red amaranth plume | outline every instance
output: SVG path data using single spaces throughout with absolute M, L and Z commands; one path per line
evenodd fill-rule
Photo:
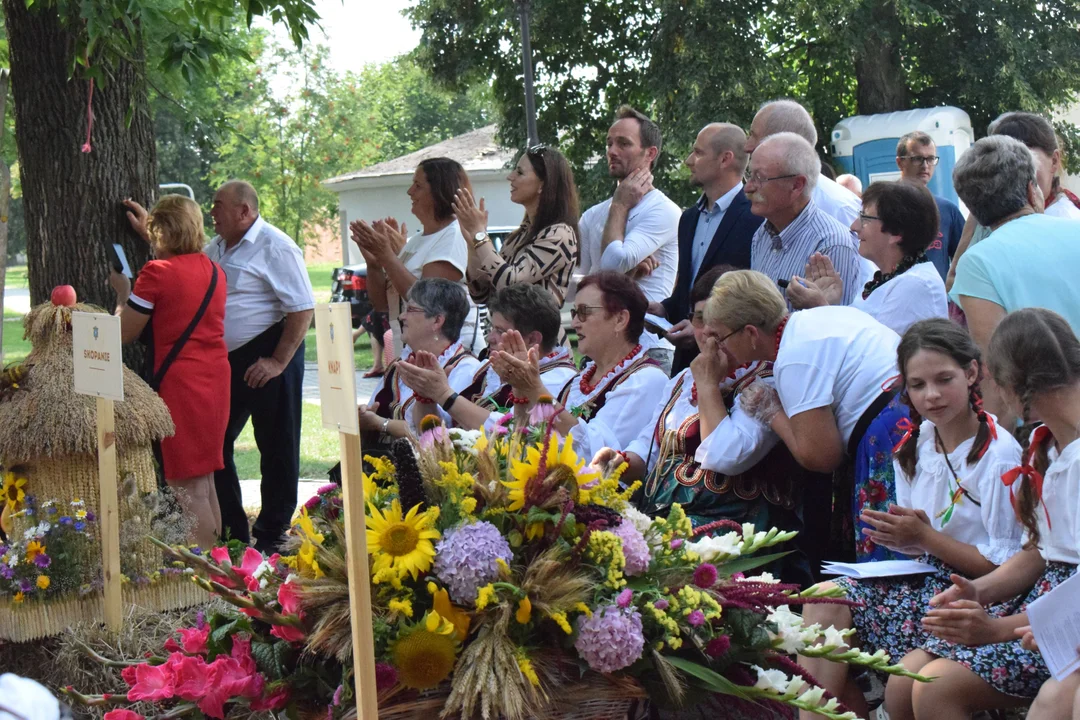
M 732 520 L 726 519 L 720 519 L 695 528 L 692 534 L 693 537 L 699 537 L 710 534 L 715 530 L 723 528 L 737 532 L 741 534 L 742 530 L 742 525 Z

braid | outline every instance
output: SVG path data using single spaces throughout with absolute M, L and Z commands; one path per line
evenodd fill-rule
M 889 273 L 875 272 L 873 279 L 865 284 L 862 294 L 864 301 L 876 289 L 890 280 L 902 274 L 917 264 L 929 261 L 924 251 L 920 251 L 917 255 L 905 255 L 901 260 L 893 271 Z
M 979 423 L 979 428 L 976 434 L 974 442 L 967 458 L 967 463 L 972 466 L 985 455 L 991 444 L 992 433 L 990 425 L 991 421 L 983 408 L 983 402 L 981 390 L 977 381 L 969 389 L 969 400 L 972 411 L 976 413 Z
M 1035 495 L 1033 484 L 1025 480 L 1021 485 L 1019 492 L 1015 494 L 1015 503 L 1014 510 L 1019 520 L 1027 532 L 1029 540 L 1024 549 L 1037 548 L 1040 540 L 1036 511 L 1039 500 Z M 1023 405 L 1022 416 L 1023 423 L 1017 431 L 1022 448 L 1022 463 L 1031 464 L 1040 472 L 1044 472 L 1046 465 L 1046 450 L 1038 446 L 1032 447 L 1030 441 L 1032 433 L 1038 424 L 1030 422 L 1030 408 L 1032 392 L 1030 388 L 1025 388 L 1021 397 Z M 1036 465 L 1034 455 L 1042 454 L 1041 468 Z
M 917 449 L 922 419 L 905 389 L 902 395 L 903 402 L 909 407 L 909 415 L 912 426 L 911 436 L 894 453 L 893 457 L 898 461 L 903 472 L 910 478 L 914 478 L 917 464 Z

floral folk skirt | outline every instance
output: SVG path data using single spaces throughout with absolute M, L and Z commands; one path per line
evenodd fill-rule
M 1018 640 L 1010 642 L 979 646 L 955 645 L 931 636 L 922 646 L 925 651 L 935 656 L 959 663 L 979 676 L 996 690 L 1007 695 L 1024 698 L 1034 698 L 1042 685 L 1050 676 L 1045 662 L 1039 653 L 1025 650 Z M 1077 566 L 1066 563 L 1050 561 L 1040 579 L 1026 595 L 988 608 L 988 613 L 995 617 L 1003 617 L 1024 612 L 1028 604 L 1047 593 L 1076 573 Z

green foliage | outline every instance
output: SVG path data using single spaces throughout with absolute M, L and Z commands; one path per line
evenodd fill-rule
M 541 139 L 559 144 L 576 167 L 585 205 L 609 193 L 611 186 L 603 160 L 589 168 L 589 161 L 601 153 L 613 110 L 627 102 L 656 117 L 666 134 L 667 146 L 659 161 L 658 185 L 682 200 L 691 192 L 678 168 L 697 131 L 710 121 L 729 121 L 747 127 L 761 102 L 788 95 L 806 104 L 817 121 L 823 152 L 833 124 L 846 116 L 952 103 L 968 112 L 978 135 L 1001 112 L 1017 109 L 1048 113 L 1074 101 L 1080 85 L 1080 5 L 1070 0 L 1007 2 L 1003 0 L 747 0 L 532 0 L 533 59 L 536 66 L 538 123 Z M 503 142 L 522 145 L 525 131 L 518 20 L 511 0 L 418 0 L 409 13 L 423 33 L 417 60 L 451 88 L 491 82 L 502 120 Z

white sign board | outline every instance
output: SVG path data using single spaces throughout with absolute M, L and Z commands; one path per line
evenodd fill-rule
M 72 312 L 72 321 L 74 362 L 74 388 L 77 393 L 118 401 L 124 401 L 123 366 L 121 351 L 121 317 L 103 313 Z
M 319 304 L 315 308 L 316 332 L 320 398 L 324 428 L 354 435 L 359 435 L 350 303 Z

